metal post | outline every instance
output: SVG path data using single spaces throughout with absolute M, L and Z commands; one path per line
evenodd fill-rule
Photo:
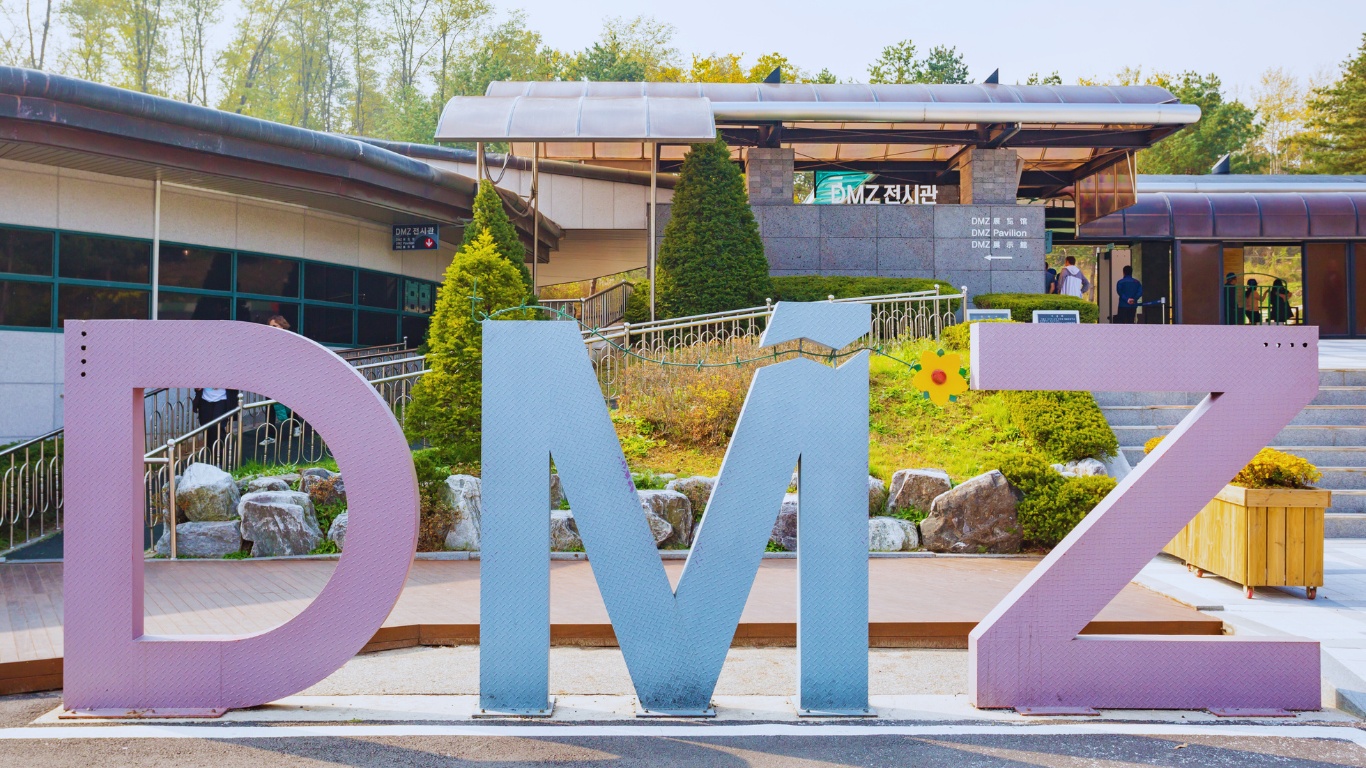
M 962 303 L 960 310 L 960 322 L 966 322 L 966 313 L 968 301 L 968 289 L 965 285 L 961 287 L 963 296 Z
M 538 277 L 537 273 L 539 249 L 539 223 L 540 219 L 539 208 L 539 142 L 533 142 L 531 192 L 533 211 L 533 254 L 531 273 L 533 296 L 538 296 Z
M 154 183 L 154 209 L 152 251 L 151 288 L 151 320 L 157 320 L 159 312 L 159 274 L 160 258 L 159 254 L 161 210 L 162 181 L 159 175 Z
M 647 272 L 650 293 L 649 297 L 650 319 L 653 323 L 656 319 L 656 239 L 657 201 L 657 146 L 656 142 L 650 142 L 650 197 L 648 209 L 649 217 L 648 227 L 649 250 L 647 264 Z
M 237 401 L 238 414 L 237 416 L 236 439 L 236 448 L 234 452 L 234 456 L 233 469 L 240 468 L 244 449 L 244 440 L 243 442 L 245 413 L 244 407 L 245 401 L 245 395 L 239 390 Z
M 169 545 L 170 559 L 175 560 L 178 555 L 176 524 L 176 481 L 175 477 L 176 467 L 175 462 L 177 446 L 177 442 L 173 439 L 168 441 L 166 451 L 167 455 L 168 491 L 166 514 L 164 522 L 167 528 L 167 534 L 169 538 Z
M 476 142 L 476 181 L 482 183 L 484 176 L 484 142 Z

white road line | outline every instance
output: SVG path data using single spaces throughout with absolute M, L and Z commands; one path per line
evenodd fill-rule
M 1128 723 L 1082 723 L 1076 724 L 1004 725 L 888 725 L 884 726 L 765 724 L 743 725 L 503 725 L 356 725 L 282 726 L 128 725 L 0 728 L 0 740 L 141 739 L 245 739 L 335 737 L 438 737 L 461 736 L 577 737 L 717 737 L 792 736 L 826 737 L 1007 735 L 1018 736 L 1093 736 L 1114 735 L 1191 737 L 1195 736 L 1264 737 L 1345 740 L 1366 748 L 1366 731 L 1350 726 L 1256 725 L 1191 725 Z

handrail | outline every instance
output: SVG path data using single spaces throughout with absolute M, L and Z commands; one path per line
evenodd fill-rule
M 0 458 L 12 453 L 34 445 L 40 444 L 57 438 L 63 436 L 64 428 L 60 428 L 46 434 L 12 445 L 0 450 Z

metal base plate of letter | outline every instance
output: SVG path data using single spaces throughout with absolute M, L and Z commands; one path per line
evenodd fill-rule
M 877 718 L 877 713 L 872 708 L 841 709 L 804 709 L 797 706 L 797 713 L 799 717 L 808 718 Z
M 221 717 L 227 712 L 229 708 L 159 708 L 137 709 L 87 709 L 65 710 L 58 714 L 58 719 L 181 719 L 194 718 L 213 719 Z
M 1014 708 L 1017 713 L 1024 716 L 1099 716 L 1099 712 L 1094 708 L 1083 706 L 1021 706 Z
M 1216 708 L 1207 709 L 1214 716 L 1222 718 L 1295 718 L 1295 713 L 1284 709 L 1268 708 Z
M 552 717 L 556 701 L 555 697 L 549 697 L 547 706 L 542 709 L 522 708 L 498 709 L 476 709 L 471 716 L 476 719 L 501 718 L 547 718 Z
M 711 718 L 717 716 L 714 707 L 710 706 L 704 709 L 646 709 L 637 698 L 636 704 L 636 717 L 647 718 Z

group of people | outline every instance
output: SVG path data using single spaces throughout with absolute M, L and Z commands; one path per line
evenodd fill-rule
M 1285 281 L 1275 277 L 1271 287 L 1263 289 L 1255 278 L 1248 278 L 1243 286 L 1238 286 L 1236 273 L 1229 272 L 1225 276 L 1223 289 L 1224 295 L 1224 324 L 1233 325 L 1241 324 L 1258 325 L 1265 323 L 1276 324 L 1288 324 L 1294 318 L 1290 301 L 1291 293 Z M 1242 294 L 1240 303 L 1239 291 L 1241 287 Z
M 1077 266 L 1075 257 L 1070 255 L 1065 257 L 1061 270 L 1056 270 L 1050 267 L 1046 271 L 1045 293 L 1083 298 L 1091 288 L 1091 284 L 1081 269 Z M 1142 287 L 1139 281 L 1132 276 L 1133 271 L 1131 266 L 1126 265 L 1123 269 L 1123 277 L 1116 283 L 1116 291 L 1120 300 L 1112 322 L 1124 324 L 1132 324 L 1136 322 L 1137 309 L 1142 303 Z

